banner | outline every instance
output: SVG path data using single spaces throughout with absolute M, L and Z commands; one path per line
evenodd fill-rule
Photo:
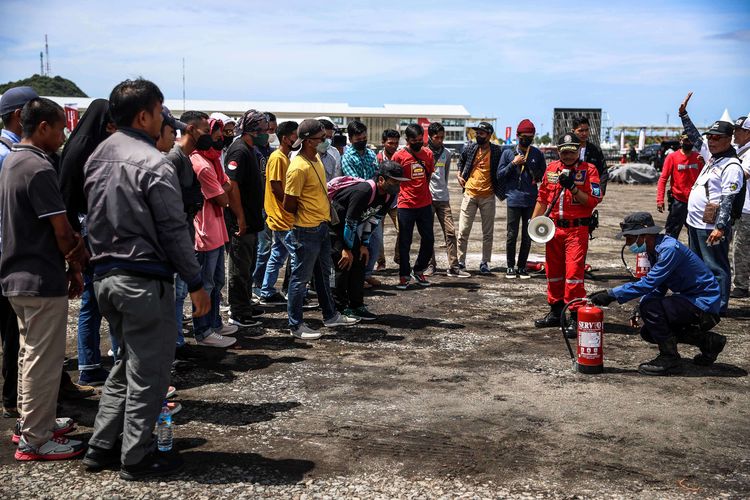
M 77 126 L 79 119 L 79 112 L 76 104 L 65 104 L 64 109 L 66 120 L 66 127 L 70 132 Z
M 430 124 L 430 121 L 426 118 L 418 118 L 417 123 L 419 125 L 423 128 L 423 140 L 426 145 L 428 142 L 428 128 Z

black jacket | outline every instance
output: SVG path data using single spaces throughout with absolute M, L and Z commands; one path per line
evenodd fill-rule
M 584 156 L 584 161 L 587 163 L 593 164 L 596 168 L 600 178 L 600 183 L 602 195 L 605 193 L 609 175 L 606 162 L 600 148 L 593 144 L 588 142 L 586 146 L 586 150 Z
M 459 174 L 466 182 L 470 177 L 476 155 L 479 149 L 478 143 L 472 142 L 463 149 L 459 158 L 457 166 Z M 490 174 L 492 181 L 494 194 L 499 198 L 503 196 L 501 187 L 498 182 L 497 174 L 502 152 L 502 148 L 494 143 L 490 143 Z

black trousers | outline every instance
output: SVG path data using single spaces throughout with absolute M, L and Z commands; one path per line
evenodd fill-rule
M 237 236 L 232 232 L 230 238 L 228 275 L 229 273 L 228 288 L 228 300 L 232 315 L 250 317 L 253 311 L 252 302 L 252 273 L 255 268 L 257 253 L 257 233 L 247 233 L 241 236 Z
M 364 305 L 364 285 L 366 262 L 362 262 L 359 246 L 357 243 L 352 251 L 353 259 L 351 267 L 347 270 L 341 268 L 338 264 L 341 257 L 341 251 L 332 251 L 332 259 L 335 269 L 335 278 L 334 297 L 338 308 L 342 310 L 346 308 L 357 308 Z M 337 246 L 341 247 L 343 242 L 337 242 L 337 237 L 332 237 L 331 247 Z
M 5 408 L 15 408 L 17 404 L 18 362 L 18 358 L 20 343 L 18 324 L 18 319 L 10 303 L 6 297 L 0 294 L 0 336 L 2 339 L 2 374 L 3 378 L 2 397 L 2 403 Z
M 678 239 L 682 229 L 686 224 L 687 215 L 688 215 L 687 203 L 675 199 L 671 204 L 665 226 L 665 233 L 677 239 Z
M 399 267 L 399 277 L 409 277 L 412 270 L 410 263 L 410 252 L 415 224 L 420 237 L 420 243 L 418 255 L 413 267 L 414 273 L 422 273 L 428 266 L 434 250 L 434 236 L 432 204 L 419 208 L 398 208 L 399 249 L 400 260 Z
M 640 312 L 644 325 L 641 332 L 641 336 L 648 341 L 652 340 L 657 343 L 665 340 L 674 335 L 685 326 L 700 325 L 703 311 L 694 305 L 687 299 L 678 295 L 672 295 L 663 297 L 644 299 L 640 305 Z
M 525 268 L 530 250 L 531 246 L 531 239 L 528 233 L 528 224 L 534 207 L 513 207 L 507 206 L 507 225 L 506 252 L 507 268 L 515 267 L 516 263 L 516 245 L 518 236 L 519 222 L 521 222 L 521 243 L 518 255 L 518 268 Z

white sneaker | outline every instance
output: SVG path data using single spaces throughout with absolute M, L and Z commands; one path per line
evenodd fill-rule
M 219 335 L 224 336 L 229 336 L 233 335 L 238 331 L 239 327 L 235 325 L 231 324 L 227 324 L 219 328 L 213 330 L 213 332 Z
M 198 340 L 197 343 L 198 345 L 205 346 L 225 348 L 235 344 L 237 340 L 233 338 L 225 337 L 214 332 L 212 332 L 202 340 Z
M 351 326 L 360 322 L 360 319 L 345 316 L 338 312 L 337 312 L 335 316 L 328 320 L 324 321 L 324 326 L 328 327 L 345 326 Z
M 304 323 L 303 323 L 295 329 L 290 330 L 291 335 L 297 338 L 305 340 L 312 340 L 319 339 L 322 335 L 320 332 L 309 327 Z

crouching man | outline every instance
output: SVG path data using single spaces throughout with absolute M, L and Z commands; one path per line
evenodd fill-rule
M 631 318 L 631 325 L 637 328 L 639 318 L 643 320 L 641 335 L 645 341 L 659 345 L 659 354 L 654 360 L 643 363 L 639 366 L 639 373 L 646 375 L 667 375 L 677 372 L 680 366 L 680 356 L 677 350 L 678 342 L 697 346 L 702 352 L 693 358 L 696 365 L 711 366 L 725 346 L 726 337 L 709 331 L 719 322 L 720 292 L 718 281 L 703 261 L 687 247 L 669 235 L 659 234 L 663 228 L 654 225 L 652 215 L 644 211 L 628 215 L 620 225 L 622 230 L 616 237 L 624 237 L 630 251 L 634 253 L 647 252 L 652 265 L 650 272 L 638 281 L 624 284 L 614 288 L 593 293 L 589 296 L 593 304 L 605 306 L 616 300 L 621 304 L 641 296 L 640 302 Z M 672 295 L 665 295 L 668 290 L 672 291 Z

